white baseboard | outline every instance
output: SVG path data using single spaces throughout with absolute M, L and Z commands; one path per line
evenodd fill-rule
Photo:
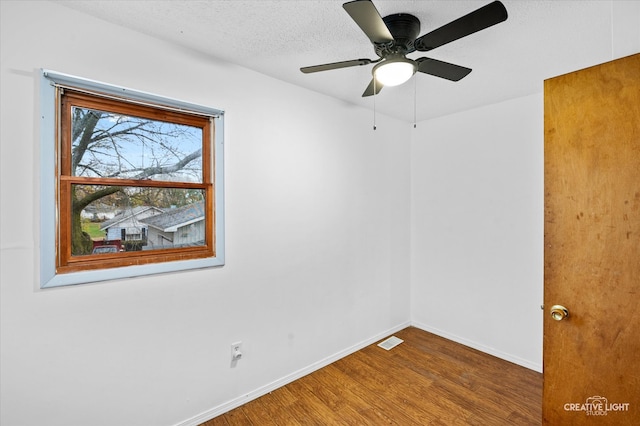
M 290 374 L 284 377 L 248 393 L 212 408 L 198 415 L 177 424 L 174 426 L 197 426 L 207 421 L 277 389 L 326 366 L 345 357 L 398 331 L 410 326 L 411 322 L 406 322 L 398 325 L 337 353 Z
M 437 329 L 415 321 L 410 324 L 412 326 L 447 339 L 502 359 L 541 373 L 542 371 L 542 365 L 498 350 L 458 336 L 448 333 L 442 330 Z

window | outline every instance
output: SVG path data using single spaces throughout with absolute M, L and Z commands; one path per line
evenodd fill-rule
M 42 187 L 41 232 L 43 243 L 41 254 L 41 287 L 47 287 L 219 265 L 223 265 L 222 111 L 215 110 L 43 70 L 42 92 Z

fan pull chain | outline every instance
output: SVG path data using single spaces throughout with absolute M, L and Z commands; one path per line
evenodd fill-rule
M 416 126 L 416 124 L 417 118 L 416 120 L 417 101 L 417 80 L 414 74 L 413 78 L 414 80 L 414 121 L 413 126 L 415 130 Z
M 376 95 L 377 97 L 376 90 L 376 79 L 374 75 L 373 82 L 373 87 L 374 91 L 373 98 L 373 102 L 374 106 L 373 111 L 373 129 L 375 132 L 376 128 Z

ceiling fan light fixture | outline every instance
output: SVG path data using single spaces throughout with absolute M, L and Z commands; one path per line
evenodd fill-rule
M 388 58 L 378 64 L 373 69 L 373 74 L 377 81 L 386 86 L 396 86 L 402 84 L 411 78 L 415 73 L 417 68 L 415 61 L 402 57 Z

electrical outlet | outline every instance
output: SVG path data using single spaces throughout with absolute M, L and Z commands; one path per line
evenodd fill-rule
M 232 361 L 236 361 L 241 359 L 243 354 L 242 353 L 242 342 L 240 341 L 231 344 L 231 353 Z

